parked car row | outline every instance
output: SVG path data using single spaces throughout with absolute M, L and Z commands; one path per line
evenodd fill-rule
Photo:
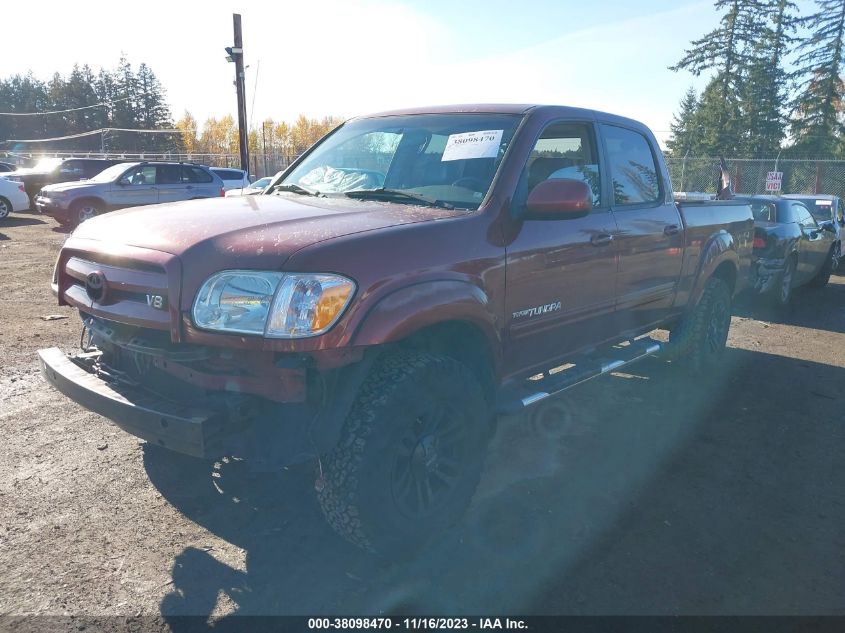
M 44 158 L 32 167 L 21 168 L 6 162 L 0 162 L 0 178 L 18 181 L 27 197 L 25 203 L 18 193 L 20 188 L 15 186 L 14 191 L 0 199 L 0 218 L 5 217 L 11 212 L 35 208 L 52 215 L 64 223 L 77 223 L 104 211 L 124 207 L 222 195 L 229 190 L 242 194 L 251 187 L 249 174 L 243 170 L 165 161 L 155 162 L 145 161 L 144 164 L 161 166 L 154 171 L 149 167 L 142 177 L 132 178 L 126 185 L 144 185 L 146 189 L 135 186 L 114 196 L 102 195 L 102 187 L 88 187 L 96 179 L 101 185 L 100 174 L 112 167 L 121 165 L 124 171 L 140 164 L 140 161 L 128 162 L 117 159 L 89 158 Z M 40 196 L 44 199 L 39 207 L 36 198 Z M 13 191 L 5 183 L 2 190 Z M 92 200 L 82 201 L 89 194 Z M 68 207 L 72 203 L 76 204 L 73 210 Z M 69 187 L 61 186 L 69 182 Z
M 205 166 L 187 163 L 157 162 L 133 162 L 114 165 L 87 180 L 49 185 L 42 188 L 35 199 L 35 205 L 39 212 L 50 215 L 62 224 L 78 224 L 104 212 L 122 208 L 193 199 L 220 197 L 224 195 L 224 183 L 216 173 Z

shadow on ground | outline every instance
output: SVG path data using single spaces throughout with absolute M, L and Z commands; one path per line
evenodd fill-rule
M 161 601 L 161 615 L 211 614 L 222 591 L 235 606 L 233 614 L 618 614 L 845 613 L 845 535 L 840 528 L 845 522 L 845 427 L 842 422 L 845 369 L 748 351 L 729 350 L 719 374 L 705 381 L 688 380 L 675 366 L 655 360 L 644 361 L 629 373 L 598 379 L 529 416 L 502 419 L 474 503 L 460 524 L 402 562 L 374 558 L 341 541 L 324 523 L 312 492 L 314 473 L 312 468 L 291 469 L 277 477 L 251 480 L 241 462 L 224 463 L 212 470 L 204 463 L 148 449 L 144 461 L 152 482 L 177 509 L 218 536 L 246 550 L 245 571 L 231 569 L 206 552 L 188 547 L 173 562 L 173 591 Z M 238 620 L 225 618 L 214 627 L 215 632 Z
M 16 227 L 43 224 L 47 223 L 43 220 L 38 218 L 14 216 L 9 216 L 0 222 L 0 228 L 6 229 Z M 7 236 L 6 239 L 10 239 Z
M 845 276 L 832 276 L 829 284 L 822 288 L 802 287 L 795 289 L 791 303 L 785 308 L 777 308 L 764 298 L 748 294 L 744 295 L 734 306 L 734 315 L 783 324 L 841 333 L 845 333 Z

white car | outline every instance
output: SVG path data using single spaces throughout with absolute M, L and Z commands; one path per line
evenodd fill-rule
M 229 190 L 224 195 L 228 197 L 246 195 L 254 195 L 263 192 L 273 179 L 273 177 L 269 176 L 257 180 L 241 189 L 241 188 Z
M 25 211 L 30 208 L 30 200 L 25 190 L 24 184 L 17 180 L 0 177 L 0 220 L 8 217 L 11 212 Z
M 211 167 L 209 169 L 220 177 L 223 181 L 225 191 L 245 188 L 250 186 L 249 175 L 244 171 L 239 169 Z

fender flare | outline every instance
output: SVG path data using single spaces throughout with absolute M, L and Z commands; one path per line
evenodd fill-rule
M 102 210 L 106 210 L 110 208 L 103 199 L 97 196 L 91 195 L 84 195 L 72 200 L 68 204 L 68 210 L 77 205 L 83 202 L 88 201 L 94 202 L 98 204 Z
M 500 358 L 501 340 L 499 321 L 492 308 L 490 298 L 479 286 L 469 281 L 451 280 L 430 280 L 403 287 L 383 297 L 369 309 L 357 327 L 351 341 L 353 346 L 366 346 L 383 345 L 401 340 L 424 328 L 446 322 L 458 321 L 467 323 L 480 330 L 492 352 L 497 366 Z
M 740 260 L 737 250 L 735 237 L 723 228 L 708 238 L 706 245 L 702 249 L 702 254 L 699 260 L 695 283 L 687 306 L 688 310 L 697 305 L 703 293 L 705 285 L 716 269 L 725 262 L 730 262 L 736 275 L 740 274 Z

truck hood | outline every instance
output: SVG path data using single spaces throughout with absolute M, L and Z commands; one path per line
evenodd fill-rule
M 290 193 L 283 194 L 213 198 L 132 208 L 105 214 L 84 223 L 73 232 L 75 237 L 162 251 L 181 257 L 184 267 L 235 267 L 277 269 L 296 251 L 319 242 L 356 233 L 401 225 L 465 215 L 467 211 L 341 198 L 313 198 Z

